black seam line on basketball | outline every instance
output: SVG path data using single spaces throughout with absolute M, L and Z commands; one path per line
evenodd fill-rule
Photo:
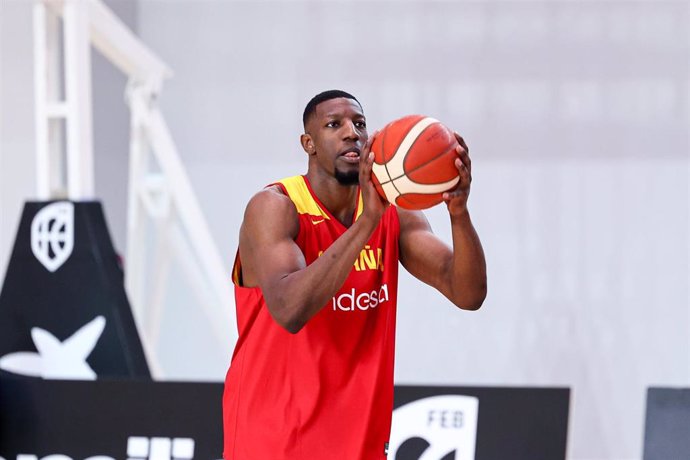
M 393 178 L 386 182 L 385 184 L 392 182 L 402 177 L 410 174 L 420 169 L 439 158 L 445 155 L 450 151 L 454 150 L 457 146 L 453 145 L 444 151 L 440 154 L 434 157 L 419 165 L 413 169 L 395 178 Z M 390 178 L 390 174 L 388 174 L 389 178 Z M 410 149 L 413 147 L 411 145 Z M 380 184 L 382 185 L 385 183 Z
M 396 195 L 395 200 L 397 203 L 397 199 L 404 195 L 403 194 L 398 188 L 393 180 L 392 180 L 387 183 L 389 183 L 393 186 L 397 193 L 397 197 Z M 401 175 L 400 177 L 402 177 Z
M 403 174 L 395 178 L 392 178 L 387 166 L 388 162 L 384 163 L 389 180 L 380 184 L 382 185 L 393 181 L 405 175 L 404 168 L 404 159 L 403 162 Z M 412 142 L 410 146 L 407 150 L 409 152 L 422 134 L 426 131 L 429 127 L 438 122 L 434 122 L 429 125 L 422 130 L 418 134 Z M 420 122 L 426 119 L 426 116 L 416 122 L 407 132 L 403 138 L 401 143 L 404 142 L 407 136 Z M 386 132 L 384 130 L 384 137 L 382 140 L 382 151 L 383 149 L 383 141 L 385 140 L 385 136 Z M 396 152 L 397 154 L 397 147 Z

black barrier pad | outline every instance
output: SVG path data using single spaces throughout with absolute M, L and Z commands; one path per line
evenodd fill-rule
M 194 459 L 203 460 L 221 459 L 222 453 L 222 417 L 221 408 L 223 385 L 219 383 L 199 383 L 100 380 L 93 382 L 45 380 L 0 373 L 0 456 L 8 460 L 14 460 L 18 454 L 33 454 L 40 458 L 52 454 L 64 454 L 75 460 L 98 455 L 108 456 L 118 460 L 127 460 L 128 437 L 161 438 L 191 438 L 194 442 Z
M 690 459 L 690 389 L 649 388 L 647 394 L 646 416 L 645 425 L 644 460 Z
M 517 460 L 541 460 L 564 459 L 566 455 L 570 390 L 566 388 L 497 388 L 457 387 L 434 387 L 397 385 L 395 391 L 394 407 L 397 408 L 415 400 L 433 396 L 446 395 L 460 395 L 473 396 L 479 398 L 479 409 L 475 455 L 475 460 L 500 460 L 504 459 Z M 410 457 L 399 460 L 418 460 L 419 457 Z
M 182 438 L 194 440 L 194 460 L 212 460 L 222 458 L 222 401 L 223 383 L 182 383 L 127 380 L 71 381 L 44 380 L 0 373 L 0 456 L 7 460 L 15 460 L 18 454 L 33 454 L 40 458 L 53 454 L 63 454 L 75 460 L 100 455 L 119 460 L 128 458 L 127 448 L 130 437 L 175 439 Z M 464 395 L 478 397 L 479 405 L 476 450 L 476 460 L 548 460 L 565 458 L 569 395 L 569 389 L 518 388 L 423 387 L 397 386 L 395 390 L 395 408 L 422 398 L 440 395 Z M 417 460 L 430 443 L 419 437 L 408 440 L 405 451 Z M 440 460 L 453 460 L 453 456 L 447 455 Z
M 124 287 L 123 272 L 110 238 L 100 202 L 66 202 L 27 202 L 24 208 L 13 250 L 0 296 L 0 357 L 17 352 L 35 352 L 36 348 L 31 335 L 32 328 L 41 328 L 62 342 L 100 315 L 105 319 L 105 326 L 86 362 L 98 377 L 151 377 Z M 73 250 L 63 252 L 67 257 L 57 269 L 50 271 L 36 256 L 31 243 L 32 223 L 38 213 L 55 204 L 73 206 L 73 219 L 66 223 L 55 218 L 45 219 L 42 235 L 46 258 L 54 258 L 64 245 L 67 234 L 73 234 Z M 70 225 L 73 231 L 66 232 L 65 225 Z M 53 244 L 45 245 L 52 238 Z

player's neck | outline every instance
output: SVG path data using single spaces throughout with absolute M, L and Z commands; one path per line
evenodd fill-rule
M 334 177 L 325 177 L 314 174 L 307 173 L 307 177 L 314 193 L 331 214 L 348 228 L 353 223 L 353 219 L 357 202 L 357 198 L 359 189 L 358 184 L 348 186 L 340 184 Z

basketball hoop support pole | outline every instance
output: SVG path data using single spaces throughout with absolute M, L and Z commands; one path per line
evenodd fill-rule
M 40 200 L 67 199 L 74 201 L 95 199 L 92 127 L 91 63 L 91 44 L 129 78 L 126 94 L 131 113 L 131 124 L 127 237 L 127 256 L 125 260 L 125 285 L 153 378 L 163 378 L 157 345 L 169 264 L 176 260 L 183 267 L 221 348 L 231 350 L 236 329 L 230 280 L 164 120 L 156 102 L 164 79 L 173 76 L 169 67 L 152 52 L 99 0 L 36 0 L 34 4 L 34 29 L 36 160 L 37 195 Z M 148 236 L 147 221 L 153 221 L 154 249 L 152 259 L 146 256 Z M 152 169 L 151 163 L 158 164 L 158 170 Z M 63 18 L 61 35 L 59 18 Z

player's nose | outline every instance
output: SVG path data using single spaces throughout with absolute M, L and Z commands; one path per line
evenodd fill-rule
M 349 122 L 345 123 L 344 128 L 344 135 L 345 139 L 351 139 L 356 141 L 360 139 L 360 135 L 359 131 L 353 122 Z

